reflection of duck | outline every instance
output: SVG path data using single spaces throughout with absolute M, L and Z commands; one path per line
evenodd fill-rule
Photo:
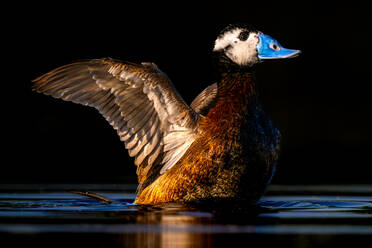
M 78 62 L 60 67 L 34 80 L 33 87 L 35 91 L 96 108 L 117 131 L 130 155 L 135 157 L 139 184 L 138 194 L 135 203 L 148 204 L 173 201 L 189 201 L 209 199 L 234 198 L 255 200 L 259 198 L 272 176 L 278 155 L 280 134 L 263 111 L 257 99 L 256 88 L 252 75 L 252 66 L 265 59 L 288 58 L 299 54 L 298 50 L 285 49 L 274 39 L 245 25 L 229 25 L 216 40 L 214 50 L 220 70 L 220 81 L 208 87 L 188 107 L 166 75 L 153 63 L 134 64 L 110 59 L 97 59 Z

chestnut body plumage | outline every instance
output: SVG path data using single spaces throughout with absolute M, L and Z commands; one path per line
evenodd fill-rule
M 147 203 L 175 201 L 192 201 L 237 199 L 256 200 L 262 195 L 274 172 L 279 151 L 280 134 L 263 111 L 257 99 L 256 88 L 251 73 L 245 72 L 238 72 L 231 74 L 226 74 L 218 85 L 214 84 L 217 91 L 215 103 L 209 110 L 207 115 L 202 117 L 199 122 L 200 134 L 177 164 L 172 169 L 168 171 L 139 193 L 135 203 Z
M 281 58 L 292 57 L 300 52 L 296 50 L 282 49 L 284 53 L 273 54 L 269 49 L 276 51 L 277 47 L 265 43 L 276 42 L 272 38 L 245 26 L 229 26 L 216 40 L 214 51 L 220 71 L 220 80 L 207 88 L 196 98 L 190 106 L 185 103 L 165 74 L 153 63 L 136 64 L 107 59 L 87 60 L 60 67 L 34 80 L 33 90 L 66 100 L 94 107 L 103 115 L 118 133 L 130 155 L 135 157 L 139 184 L 137 197 L 134 203 L 143 204 L 151 204 L 176 201 L 190 202 L 195 201 L 236 199 L 243 200 L 257 200 L 262 195 L 274 172 L 279 152 L 280 134 L 263 111 L 258 99 L 252 66 L 261 60 L 260 56 L 272 59 L 274 55 Z

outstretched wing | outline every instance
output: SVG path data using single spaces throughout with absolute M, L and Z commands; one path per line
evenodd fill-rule
M 193 101 L 190 105 L 191 108 L 197 113 L 203 115 L 207 115 L 209 111 L 215 104 L 217 96 L 217 92 L 218 86 L 217 88 L 217 83 L 214 83 L 202 91 Z
M 95 107 L 115 129 L 128 150 L 130 156 L 134 156 L 137 167 L 137 172 L 140 184 L 144 183 L 147 178 L 163 173 L 175 165 L 195 139 L 196 135 L 195 131 L 199 117 L 182 99 L 166 75 L 159 70 L 155 64 L 149 63 L 138 64 L 124 63 L 111 59 L 96 59 L 73 63 L 58 68 L 34 80 L 32 87 L 35 91 L 73 102 Z

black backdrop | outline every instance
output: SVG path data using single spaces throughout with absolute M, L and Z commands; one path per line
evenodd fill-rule
M 371 118 L 372 101 L 370 95 L 370 42 L 371 32 L 367 3 L 360 2 L 331 4 L 286 4 L 280 1 L 255 5 L 248 1 L 238 2 L 229 1 L 202 6 L 182 3 L 152 4 L 143 3 L 131 4 L 124 2 L 120 4 L 106 1 L 98 4 L 62 5 L 40 6 L 30 5 L 15 6 L 2 21 L 2 58 L 4 62 L 2 73 L 2 105 L 3 143 L 0 182 L 5 183 L 101 182 L 122 183 L 135 181 L 135 167 L 113 129 L 96 110 L 37 94 L 30 90 L 30 80 L 56 67 L 81 59 L 108 57 L 135 62 L 148 61 L 155 62 L 170 77 L 185 100 L 189 103 L 203 89 L 214 81 L 210 57 L 214 40 L 220 29 L 229 23 L 246 22 L 277 39 L 285 47 L 303 50 L 301 56 L 293 60 L 268 62 L 258 65 L 256 73 L 265 110 L 282 132 L 283 140 L 282 153 L 274 183 L 372 183 L 372 163 L 370 157 L 372 145 Z

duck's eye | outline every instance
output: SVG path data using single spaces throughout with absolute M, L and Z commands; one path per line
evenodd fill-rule
M 244 41 L 248 39 L 249 33 L 248 31 L 242 31 L 241 33 L 240 31 L 239 37 L 238 35 L 239 40 Z
M 271 45 L 270 43 L 270 48 L 276 51 L 279 51 L 280 49 L 280 48 L 277 44 L 273 43 Z

